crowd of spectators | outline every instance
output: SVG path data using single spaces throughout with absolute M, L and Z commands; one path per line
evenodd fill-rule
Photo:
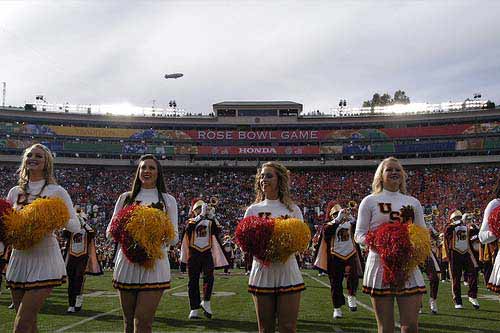
M 486 205 L 491 199 L 491 192 L 500 168 L 493 165 L 455 165 L 449 166 L 408 167 L 408 192 L 419 199 L 423 206 L 426 214 L 435 213 L 434 221 L 436 230 L 442 230 L 448 220 L 448 216 L 456 209 L 466 212 L 483 212 Z M 166 188 L 177 199 L 179 211 L 179 228 L 181 233 L 189 216 L 191 202 L 195 197 L 209 201 L 211 197 L 216 197 L 219 202 L 216 209 L 217 217 L 224 235 L 232 236 L 236 225 L 242 217 L 245 210 L 254 200 L 254 188 L 255 170 L 244 169 L 164 169 Z M 115 201 L 121 193 L 130 190 L 134 174 L 133 168 L 73 166 L 56 168 L 56 179 L 69 193 L 74 203 L 80 206 L 90 217 L 90 223 L 97 231 L 98 254 L 104 268 L 111 268 L 115 245 L 105 237 L 105 231 L 114 208 Z M 292 171 L 291 183 L 292 197 L 303 211 L 305 219 L 314 231 L 314 225 L 324 222 L 325 209 L 332 199 L 345 207 L 352 200 L 359 204 L 363 197 L 370 193 L 374 169 L 335 169 L 325 170 L 303 169 Z M 12 165 L 0 166 L 0 185 L 2 198 L 6 196 L 8 190 L 17 183 L 16 166 Z M 176 267 L 175 258 L 178 254 L 178 249 L 172 249 L 171 259 Z M 236 252 L 237 262 L 242 259 L 241 253 Z M 312 259 L 305 257 L 305 262 Z

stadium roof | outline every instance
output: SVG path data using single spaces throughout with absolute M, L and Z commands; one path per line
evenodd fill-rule
M 234 105 L 249 106 L 256 106 L 254 105 L 265 106 L 274 105 L 278 106 L 291 105 L 289 104 L 296 105 L 302 105 L 302 104 L 290 101 L 222 101 L 224 102 L 215 103 L 214 106 Z

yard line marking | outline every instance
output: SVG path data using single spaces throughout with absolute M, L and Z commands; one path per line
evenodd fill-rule
M 109 311 L 105 313 L 101 313 L 96 315 L 89 318 L 87 318 L 75 323 L 61 328 L 55 331 L 57 333 L 63 332 L 70 329 L 101 317 L 118 311 L 122 309 L 120 308 L 116 308 L 114 309 Z M 186 284 L 180 285 L 171 289 L 169 289 L 164 293 L 167 293 L 176 289 L 187 286 L 187 282 Z
M 320 280 L 312 276 L 308 273 L 307 272 L 303 272 L 303 274 L 304 274 L 313 280 L 319 283 L 328 288 L 331 288 L 331 286 Z M 375 313 L 374 309 L 371 307 L 361 302 L 357 299 L 356 298 L 356 303 L 367 310 L 373 313 Z M 401 328 L 400 323 L 396 321 L 395 322 L 395 326 L 399 328 Z M 345 297 L 348 297 L 346 296 L 348 295 L 344 294 Z

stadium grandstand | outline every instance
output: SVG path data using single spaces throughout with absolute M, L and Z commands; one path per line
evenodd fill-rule
M 217 197 L 219 201 L 216 212 L 224 236 L 231 236 L 246 207 L 254 201 L 254 180 L 257 166 L 265 161 L 280 160 L 290 168 L 292 196 L 304 213 L 304 218 L 312 230 L 325 220 L 325 211 L 330 201 L 334 200 L 346 208 L 350 201 L 358 202 L 370 193 L 374 169 L 381 159 L 391 155 L 400 158 L 409 174 L 408 192 L 419 199 L 427 216 L 431 216 L 436 229 L 441 232 L 455 209 L 472 213 L 479 221 L 489 200 L 500 168 L 500 108 L 483 101 L 412 106 L 405 106 L 353 110 L 341 108 L 327 115 L 319 112 L 305 113 L 301 104 L 287 101 L 258 102 L 216 102 L 210 114 L 190 114 L 180 110 L 130 109 L 128 114 L 117 114 L 104 107 L 77 107 L 40 103 L 28 104 L 24 107 L 0 107 L 0 184 L 2 198 L 17 181 L 16 171 L 20 162 L 22 151 L 34 143 L 40 142 L 50 148 L 56 157 L 56 176 L 58 183 L 67 190 L 74 204 L 79 205 L 90 217 L 90 225 L 97 230 L 97 254 L 103 269 L 112 270 L 115 244 L 104 236 L 117 198 L 123 192 L 130 190 L 137 159 L 147 153 L 156 155 L 164 167 L 164 176 L 168 191 L 176 198 L 179 210 L 179 232 L 184 231 L 192 199 Z M 179 268 L 180 243 L 169 251 L 170 264 L 173 269 Z M 302 257 L 302 268 L 311 268 L 313 260 L 312 250 L 307 250 Z M 236 267 L 245 268 L 243 255 L 237 248 L 234 255 Z M 96 330 L 112 330 L 111 325 L 108 329 L 98 326 Z M 450 322 L 452 332 L 459 327 Z M 323 287 L 328 285 L 317 279 Z
M 44 103 L 26 104 L 24 108 L 6 107 L 0 108 L 0 151 L 4 162 L 16 160 L 20 151 L 34 142 L 41 142 L 49 147 L 63 164 L 126 165 L 144 153 L 151 153 L 163 160 L 170 160 L 164 165 L 189 167 L 224 166 L 254 167 L 257 161 L 272 159 L 286 161 L 289 165 L 303 167 L 363 166 L 372 165 L 385 156 L 392 155 L 405 160 L 406 164 L 486 163 L 498 161 L 500 148 L 500 108 L 484 101 L 469 101 L 458 103 L 400 105 L 381 108 L 346 109 L 340 108 L 328 115 L 317 112 L 304 114 L 302 105 L 294 102 L 223 102 L 214 104 L 212 113 L 207 115 L 186 113 L 177 109 L 164 110 L 123 108 L 129 115 L 117 115 L 108 108 L 61 105 L 51 105 Z
M 443 214 L 437 220 L 446 221 L 448 211 L 458 208 L 471 211 L 486 204 L 495 171 L 500 160 L 500 109 L 490 102 L 475 100 L 455 103 L 404 105 L 381 108 L 348 109 L 340 108 L 331 114 L 304 114 L 302 104 L 288 101 L 259 102 L 255 101 L 215 103 L 211 114 L 199 115 L 188 114 L 181 110 L 144 109 L 124 115 L 101 112 L 107 108 L 87 106 L 50 105 L 38 99 L 36 103 L 21 107 L 4 107 L 0 109 L 0 159 L 3 173 L 13 174 L 19 162 L 23 149 L 38 141 L 50 148 L 56 156 L 60 181 L 65 182 L 76 203 L 90 207 L 98 205 L 108 218 L 117 195 L 128 189 L 135 161 L 141 155 L 147 153 L 156 155 L 166 169 L 168 185 L 181 206 L 180 212 L 187 215 L 190 200 L 197 195 L 218 195 L 226 212 L 221 219 L 234 224 L 252 199 L 252 177 L 258 164 L 268 160 L 281 160 L 294 171 L 294 189 L 297 200 L 308 214 L 312 224 L 317 223 L 329 200 L 335 199 L 345 204 L 352 199 L 359 202 L 369 191 L 373 169 L 382 158 L 396 155 L 416 177 L 411 177 L 410 192 L 419 198 L 428 212 L 438 210 Z M 13 184 L 15 177 L 5 177 L 5 190 Z M 242 184 L 242 189 L 231 187 L 234 182 Z M 469 182 L 470 177 L 476 177 L 477 181 Z

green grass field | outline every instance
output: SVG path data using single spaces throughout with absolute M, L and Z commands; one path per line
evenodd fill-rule
M 247 277 L 236 271 L 229 277 L 216 274 L 215 286 L 212 301 L 214 316 L 212 320 L 205 319 L 194 321 L 187 319 L 189 308 L 187 294 L 187 276 L 173 273 L 172 287 L 163 298 L 157 311 L 153 329 L 156 332 L 257 332 L 255 312 L 250 294 L 246 291 Z M 39 332 L 122 332 L 122 318 L 118 296 L 111 285 L 111 273 L 107 272 L 103 277 L 87 277 L 83 311 L 70 315 L 66 314 L 67 302 L 65 286 L 57 288 L 47 300 L 39 316 Z M 360 292 L 358 296 L 358 312 L 350 312 L 344 307 L 344 318 L 332 320 L 332 305 L 329 294 L 328 280 L 326 276 L 318 277 L 316 271 L 303 270 L 307 290 L 302 293 L 301 307 L 298 325 L 298 332 L 376 332 L 376 324 L 369 298 Z M 474 310 L 464 295 L 464 310 L 455 310 L 452 304 L 450 283 L 440 283 L 438 302 L 439 308 L 439 315 L 429 315 L 427 294 L 424 298 L 424 313 L 420 317 L 420 328 L 422 332 L 500 332 L 500 305 L 498 297 L 490 293 L 481 283 L 479 291 L 480 310 Z M 0 332 L 11 332 L 15 314 L 13 310 L 9 310 L 10 293 L 3 288 L 0 297 Z M 462 287 L 462 294 L 466 294 L 466 288 Z

